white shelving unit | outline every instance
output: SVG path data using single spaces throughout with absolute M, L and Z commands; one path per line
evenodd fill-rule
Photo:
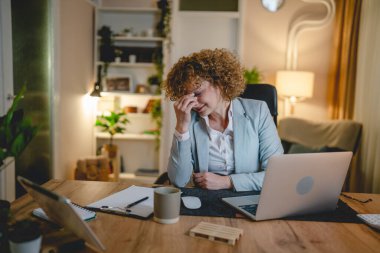
M 151 141 L 156 139 L 156 137 L 152 135 L 146 134 L 137 134 L 129 133 L 126 133 L 122 134 L 116 134 L 114 137 L 115 140 L 142 140 Z M 109 135 L 108 133 L 98 132 L 96 134 L 96 138 L 101 139 L 109 139 Z
M 164 56 L 165 38 L 157 36 L 156 25 L 160 21 L 161 10 L 157 8 L 155 1 L 135 0 L 109 0 L 105 1 L 98 1 L 98 7 L 96 10 L 96 22 L 94 34 L 96 49 L 94 53 L 95 66 L 103 65 L 100 56 L 100 45 L 101 37 L 97 35 L 97 31 L 103 26 L 108 26 L 111 30 L 116 35 L 112 37 L 113 47 L 123 51 L 120 61 L 109 62 L 107 76 L 109 78 L 130 78 L 129 89 L 124 91 L 116 90 L 107 90 L 106 82 L 103 82 L 103 88 L 102 97 L 98 103 L 98 114 L 106 113 L 108 111 L 130 107 L 137 107 L 137 113 L 126 113 L 130 122 L 126 125 L 127 131 L 125 134 L 116 134 L 114 137 L 114 142 L 119 148 L 119 152 L 123 157 L 123 166 L 126 171 L 119 176 L 120 180 L 127 178 L 147 182 L 152 182 L 153 177 L 134 176 L 134 172 L 140 168 L 159 168 L 159 152 L 157 147 L 156 136 L 143 133 L 147 130 L 152 130 L 156 127 L 149 113 L 142 113 L 150 99 L 160 99 L 161 95 L 145 94 L 139 94 L 135 93 L 137 84 L 147 85 L 147 80 L 149 76 L 157 74 L 155 66 L 153 62 L 153 54 L 160 53 Z M 97 149 L 109 141 L 110 134 L 96 131 L 95 135 Z M 129 55 L 135 55 L 136 60 L 131 63 Z M 125 34 L 123 29 L 130 29 L 133 31 L 129 34 Z

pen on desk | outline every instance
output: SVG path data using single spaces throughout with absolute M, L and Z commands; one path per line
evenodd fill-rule
M 147 196 L 143 198 L 136 201 L 132 203 L 127 205 L 126 208 L 130 208 L 148 199 L 150 197 Z

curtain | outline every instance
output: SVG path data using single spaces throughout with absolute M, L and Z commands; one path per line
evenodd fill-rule
M 380 84 L 380 70 L 379 72 L 380 61 L 380 1 L 367 0 L 363 0 L 359 42 L 360 46 L 358 54 L 357 82 L 354 112 L 354 120 L 362 122 L 363 126 L 362 140 L 360 150 L 361 154 L 357 162 L 357 169 L 352 173 L 350 190 L 358 192 L 365 192 L 380 193 L 380 158 L 379 154 L 380 148 L 380 113 L 379 106 Z
M 327 100 L 328 104 L 329 117 L 332 119 L 352 119 L 354 110 L 355 83 L 357 60 L 358 37 L 359 33 L 360 8 L 361 6 L 362 0 L 336 0 L 336 12 L 334 34 L 332 64 L 330 68 L 328 90 Z

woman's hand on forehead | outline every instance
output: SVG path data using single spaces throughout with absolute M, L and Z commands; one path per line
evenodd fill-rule
M 188 87 L 185 91 L 187 95 L 193 94 L 195 97 L 199 96 L 204 87 L 208 85 L 209 83 L 206 81 L 202 81 L 198 82 L 195 82 L 190 85 L 188 85 Z
M 198 86 L 198 87 L 186 93 L 190 95 L 192 94 L 194 97 L 197 97 L 201 94 L 202 90 L 202 86 Z

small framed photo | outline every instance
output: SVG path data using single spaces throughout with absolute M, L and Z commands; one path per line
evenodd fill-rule
M 106 80 L 106 85 L 107 91 L 132 91 L 132 77 L 130 76 L 125 76 L 121 77 L 108 77 Z

